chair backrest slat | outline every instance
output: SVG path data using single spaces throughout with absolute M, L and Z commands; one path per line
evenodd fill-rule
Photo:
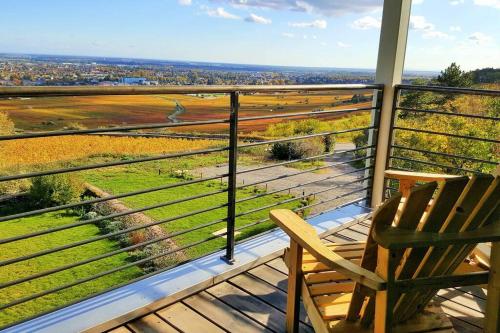
M 270 216 L 292 239 L 292 248 L 305 249 L 319 261 L 356 282 L 346 319 L 352 321 L 360 319 L 360 323 L 365 326 L 372 323 L 375 314 L 390 313 L 389 323 L 394 324 L 408 319 L 425 306 L 437 292 L 439 287 L 433 285 L 427 289 L 420 289 L 402 294 L 398 292 L 396 280 L 403 280 L 453 274 L 475 245 L 443 245 L 435 239 L 428 247 L 407 248 L 396 250 L 382 242 L 388 248 L 383 248 L 373 239 L 373 231 L 393 227 L 390 231 L 397 235 L 397 228 L 407 235 L 413 231 L 444 234 L 473 231 L 489 224 L 499 222 L 500 212 L 499 200 L 500 194 L 500 178 L 489 175 L 476 175 L 470 178 L 466 177 L 427 175 L 429 183 L 405 189 L 404 201 L 400 192 L 387 200 L 375 211 L 364 251 L 359 266 L 337 254 L 324 245 L 313 227 L 289 210 L 272 210 Z M 368 288 L 376 289 L 378 297 L 376 303 L 373 292 L 367 292 Z M 384 305 L 384 292 L 391 301 Z M 380 328 L 380 322 L 376 321 L 376 327 Z
M 472 177 L 470 180 L 439 230 L 440 233 L 452 233 L 459 232 L 464 226 L 475 211 L 476 208 L 487 191 L 494 178 L 490 175 L 478 175 Z M 409 318 L 421 309 L 422 304 L 429 298 L 429 293 L 434 294 L 432 291 L 423 290 L 402 295 L 398 301 L 395 311 L 395 317 L 403 321 Z M 442 259 L 449 251 L 448 246 L 435 246 L 427 249 L 425 255 L 420 262 L 417 268 L 413 274 L 412 278 L 433 276 Z M 466 254 L 462 257 L 457 257 L 453 260 L 459 262 L 464 261 Z M 453 265 L 455 262 L 451 262 L 446 265 Z
M 421 186 L 411 188 L 401 210 L 399 217 L 396 221 L 398 227 L 405 229 L 415 229 L 418 224 L 428 205 L 437 186 L 437 182 L 431 182 Z M 377 264 L 377 260 L 378 246 L 372 236 L 372 228 L 376 225 L 384 224 L 388 227 L 393 221 L 387 218 L 379 219 L 375 217 L 373 220 L 370 231 L 364 251 L 361 265 L 365 264 L 364 268 L 374 271 Z M 362 304 L 365 300 L 365 296 L 361 294 L 360 286 L 356 286 L 348 313 L 348 319 L 353 320 L 360 315 Z M 365 308 L 361 319 L 364 324 L 369 324 L 373 319 L 374 300 L 373 296 L 368 300 L 369 304 Z M 404 255 L 404 249 L 397 254 L 398 260 Z
M 496 177 L 480 201 L 476 206 L 460 231 L 471 231 L 490 224 L 499 221 L 500 211 L 499 207 L 500 187 L 500 177 Z M 453 245 L 448 247 L 431 273 L 434 276 L 453 274 L 459 267 L 462 262 L 470 253 L 474 249 L 475 245 Z M 420 303 L 427 304 L 438 290 L 430 290 L 415 301 Z M 411 314 L 406 315 L 411 317 Z
M 433 204 L 421 226 L 420 230 L 427 232 L 437 232 L 445 221 L 468 182 L 470 178 L 466 177 L 460 177 L 447 180 L 440 187 Z M 412 277 L 421 261 L 427 252 L 427 248 L 417 248 L 410 250 L 407 256 L 405 265 L 400 266 L 399 270 L 396 275 L 397 278 L 402 279 L 407 279 Z

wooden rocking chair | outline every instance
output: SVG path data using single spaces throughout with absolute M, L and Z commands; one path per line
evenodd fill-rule
M 290 210 L 279 209 L 271 211 L 270 216 L 291 238 L 290 247 L 286 252 L 285 259 L 289 268 L 287 315 L 286 323 L 288 332 L 297 332 L 300 295 L 316 332 L 424 332 L 433 330 L 452 331 L 452 324 L 439 307 L 432 305 L 430 301 L 439 289 L 461 286 L 488 284 L 485 330 L 489 332 L 500 332 L 499 308 L 500 304 L 500 239 L 499 207 L 500 179 L 489 175 L 462 177 L 387 171 L 386 176 L 400 180 L 400 191 L 382 204 L 375 212 L 367 242 L 324 244 L 311 226 Z M 464 261 L 477 244 L 492 241 L 490 272 L 475 270 Z M 417 181 L 428 182 L 423 185 L 415 185 Z

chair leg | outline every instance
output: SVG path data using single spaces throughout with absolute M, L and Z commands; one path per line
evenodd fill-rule
M 381 333 L 388 333 L 392 332 L 393 322 L 393 311 L 395 304 L 395 297 L 387 291 L 380 291 L 376 293 L 375 307 L 374 326 L 374 332 Z
M 486 317 L 485 320 L 485 332 L 492 333 L 500 332 L 500 243 L 497 242 L 492 243 L 490 262 L 490 274 L 487 292 Z
M 286 315 L 286 329 L 288 333 L 297 333 L 299 328 L 300 297 L 301 295 L 302 267 L 302 261 L 303 249 L 299 244 L 292 240 L 290 241 L 289 261 L 288 293 Z
M 392 332 L 394 307 L 395 307 L 397 298 L 396 291 L 392 287 L 394 280 L 395 269 L 396 267 L 395 261 L 396 257 L 393 251 L 379 247 L 377 261 L 377 268 L 376 270 L 377 274 L 387 281 L 387 289 L 382 291 L 377 291 L 376 295 L 375 304 L 374 332 L 379 333 L 383 332 L 388 333 Z

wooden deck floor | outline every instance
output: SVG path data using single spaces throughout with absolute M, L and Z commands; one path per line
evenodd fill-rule
M 145 316 L 127 323 L 110 331 L 114 333 L 147 332 L 185 332 L 189 333 L 208 332 L 284 332 L 287 279 L 287 269 L 282 259 L 278 258 L 257 267 L 253 268 L 230 279 Z M 453 288 L 441 290 L 435 300 L 440 303 L 443 309 L 450 317 L 457 332 L 482 332 L 486 298 L 486 290 L 479 287 L 469 287 L 465 288 Z M 369 228 L 368 221 L 363 221 L 335 233 L 325 238 L 326 242 L 345 242 L 365 239 Z M 300 328 L 302 332 L 314 332 L 308 321 L 304 309 L 302 309 Z

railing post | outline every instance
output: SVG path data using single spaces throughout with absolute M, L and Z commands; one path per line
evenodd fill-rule
M 380 115 L 380 122 L 377 139 L 377 149 L 373 174 L 373 180 L 371 202 L 371 206 L 375 207 L 382 202 L 385 183 L 384 178 L 384 174 L 386 167 L 387 157 L 389 152 L 391 124 L 393 118 L 395 86 L 401 83 L 403 71 L 411 7 L 411 0 L 384 0 L 381 30 L 376 75 L 376 83 L 384 85 L 382 105 Z
M 230 263 L 234 262 L 235 230 L 236 200 L 237 161 L 238 155 L 237 149 L 238 139 L 238 120 L 239 98 L 239 92 L 235 91 L 230 93 L 230 126 L 229 149 L 228 174 L 228 196 L 227 219 L 227 237 L 226 254 L 223 259 Z
M 365 167 L 370 167 L 374 166 L 377 154 L 377 146 L 379 133 L 380 123 L 380 117 L 381 109 L 383 98 L 383 87 L 382 89 L 374 90 L 373 96 L 370 126 L 375 128 L 369 130 L 368 135 L 368 146 L 374 146 L 374 148 L 368 148 L 366 152 L 366 156 L 374 156 L 371 158 L 366 160 Z M 364 187 L 373 187 L 374 176 L 374 172 L 373 168 L 365 170 L 365 177 L 371 177 L 365 183 Z M 371 188 L 366 191 L 366 205 L 369 206 L 372 200 L 372 192 L 373 188 Z

